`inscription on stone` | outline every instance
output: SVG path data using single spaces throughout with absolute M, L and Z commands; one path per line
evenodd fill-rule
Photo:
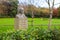
M 18 11 L 17 15 L 16 13 L 15 24 L 15 29 L 17 30 L 19 30 L 24 29 L 22 30 L 27 29 L 28 25 L 28 21 L 27 18 L 24 13 L 24 9 L 22 8 L 21 7 Z

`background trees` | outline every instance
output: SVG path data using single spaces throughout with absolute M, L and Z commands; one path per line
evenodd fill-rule
M 17 7 L 21 5 L 18 5 L 19 1 L 18 3 L 18 0 L 7 0 L 9 1 L 4 1 L 0 2 L 0 18 L 1 16 L 4 17 L 15 17 L 15 16 L 17 12 Z M 29 0 L 33 2 L 33 3 L 29 2 L 31 3 L 27 5 L 28 4 L 22 4 L 23 8 L 24 6 L 25 15 L 28 17 L 32 17 L 32 12 L 33 10 L 34 17 L 40 17 L 38 18 L 43 17 L 44 17 L 48 18 L 50 13 L 48 12 L 52 10 L 49 10 L 49 8 L 40 7 L 36 7 L 34 4 L 33 6 L 34 2 L 34 0 L 33 1 L 31 0 Z M 55 9 L 57 8 L 53 8 L 53 12 L 52 17 L 56 18 L 60 17 L 60 8 Z M 50 5 L 48 2 L 48 0 L 44 0 L 49 4 Z M 51 6 L 50 8 L 52 8 Z M 52 0 L 50 0 L 50 1 L 51 1 Z M 52 5 L 53 5 L 53 4 L 52 3 Z
M 15 17 L 16 13 L 17 13 L 18 1 L 19 0 L 10 0 L 6 1 L 2 1 L 0 4 L 2 5 L 0 8 L 1 8 L 3 12 L 1 13 L 0 14 L 3 14 L 1 16 L 5 15 L 4 18 L 5 16 L 9 17 L 7 16 L 11 17 Z
M 11 4 L 10 8 L 8 10 L 8 15 L 11 17 L 15 17 L 16 13 L 17 14 L 18 2 L 17 0 L 15 1 L 11 0 L 10 2 Z
M 60 6 L 58 9 L 58 18 L 60 18 Z

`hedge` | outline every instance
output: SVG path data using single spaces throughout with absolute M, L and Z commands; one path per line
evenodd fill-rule
M 48 30 L 37 28 L 32 28 L 29 30 L 27 30 L 23 31 L 25 30 L 16 31 L 8 33 L 0 33 L 0 40 L 60 40 L 60 30 L 58 29 L 49 30 L 47 29 Z

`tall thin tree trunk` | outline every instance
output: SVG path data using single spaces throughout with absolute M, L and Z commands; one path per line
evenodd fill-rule
M 33 21 L 34 17 L 33 10 L 32 13 L 32 28 L 34 24 L 34 19 Z
M 53 13 L 52 8 L 49 13 L 50 13 L 49 24 L 48 23 L 48 28 L 49 30 L 52 24 L 52 15 Z
M 49 10 L 50 17 L 49 20 L 48 28 L 49 30 L 52 24 L 52 17 L 53 13 L 54 3 L 55 0 L 53 0 L 52 5 L 52 7 L 49 6 L 51 6 L 49 2 L 49 0 L 48 0 Z

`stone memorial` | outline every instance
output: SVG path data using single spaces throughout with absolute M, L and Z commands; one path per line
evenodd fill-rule
M 21 30 L 24 29 L 22 30 L 27 29 L 28 25 L 28 21 L 27 18 L 24 13 L 24 9 L 23 8 L 19 8 L 21 9 L 18 9 L 18 12 L 15 19 L 15 29 L 17 30 Z

